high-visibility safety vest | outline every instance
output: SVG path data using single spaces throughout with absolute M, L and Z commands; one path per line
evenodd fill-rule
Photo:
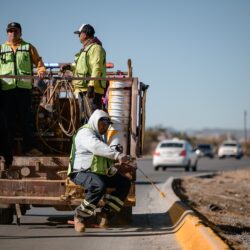
M 105 51 L 100 45 L 93 43 L 88 46 L 84 49 L 80 50 L 75 56 L 74 63 L 75 67 L 74 68 L 74 77 L 89 77 L 93 76 L 92 72 L 96 70 L 90 66 L 90 61 L 95 62 L 93 63 L 99 64 L 100 62 L 99 61 L 103 59 L 101 70 L 101 75 L 97 77 L 100 77 L 105 78 L 106 76 L 106 58 Z M 86 92 L 87 90 L 88 85 L 89 81 L 75 80 L 73 82 L 75 89 L 78 89 L 83 92 Z M 106 81 L 98 81 L 98 84 L 93 87 L 95 87 L 95 91 L 96 93 L 103 94 L 106 86 Z
M 30 48 L 30 44 L 26 42 L 23 41 L 17 49 L 15 53 L 14 52 L 10 46 L 6 44 L 2 44 L 0 47 L 0 75 L 24 75 L 31 76 L 33 73 L 33 64 L 31 59 Z M 2 90 L 8 90 L 13 89 L 17 87 L 20 88 L 31 89 L 32 87 L 32 79 L 17 79 L 3 78 L 1 79 L 2 85 Z
M 96 155 L 93 155 L 91 165 L 89 166 L 90 172 L 92 172 L 103 175 L 109 175 L 109 171 L 111 166 L 113 165 L 114 161 L 108 158 Z M 76 147 L 75 146 L 75 137 L 77 134 L 77 133 L 73 136 L 73 140 L 71 150 L 69 164 L 68 171 L 67 173 L 69 177 L 72 172 L 73 172 L 74 163 Z M 86 124 L 79 128 L 77 132 L 82 129 L 85 128 L 87 128 L 92 129 L 90 125 L 88 124 Z

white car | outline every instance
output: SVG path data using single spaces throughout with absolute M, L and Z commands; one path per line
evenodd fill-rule
M 154 153 L 153 158 L 153 165 L 155 170 L 157 170 L 161 167 L 164 170 L 171 167 L 176 168 L 180 167 L 185 169 L 185 171 L 189 171 L 190 167 L 194 171 L 198 170 L 197 169 L 198 156 L 193 149 L 193 148 L 190 143 L 185 140 L 175 139 L 171 139 L 169 140 L 165 140 L 160 142 L 157 146 Z
M 241 145 L 236 141 L 232 140 L 228 141 L 230 140 L 226 141 L 224 141 L 220 147 L 219 146 L 218 153 L 218 157 L 221 159 L 225 157 L 235 157 L 236 159 L 240 159 L 243 155 L 243 151 Z

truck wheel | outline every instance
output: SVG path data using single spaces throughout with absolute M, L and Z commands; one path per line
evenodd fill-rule
M 26 214 L 27 210 L 30 210 L 31 209 L 29 204 L 20 204 L 20 206 L 21 214 L 24 215 Z
M 111 223 L 117 226 L 118 225 L 122 226 L 131 224 L 132 220 L 132 207 L 123 207 L 121 211 L 114 217 L 112 222 Z
M 12 224 L 13 220 L 14 211 L 13 211 L 12 207 L 8 208 L 0 208 L 0 224 Z

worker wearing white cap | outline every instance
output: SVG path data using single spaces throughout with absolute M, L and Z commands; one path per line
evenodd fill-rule
M 74 33 L 78 35 L 81 43 L 83 44 L 83 48 L 76 54 L 74 62 L 70 65 L 62 65 L 62 71 L 69 70 L 73 71 L 73 77 L 97 77 L 106 78 L 106 53 L 103 47 L 101 42 L 98 38 L 94 36 L 95 32 L 94 28 L 89 24 L 82 24 Z M 104 93 L 106 86 L 106 81 L 94 80 L 87 81 L 85 80 L 74 80 L 73 83 L 75 92 L 80 93 L 80 95 L 84 95 L 87 96 L 90 103 L 92 113 L 95 109 L 102 109 L 102 97 Z

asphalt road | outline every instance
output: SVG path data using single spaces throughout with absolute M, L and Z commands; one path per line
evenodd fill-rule
M 145 159 L 141 159 L 138 161 L 138 165 L 141 170 L 142 170 L 156 182 L 164 182 L 167 178 L 171 176 L 176 177 L 191 175 L 203 174 L 213 172 L 231 170 L 235 170 L 238 168 L 245 168 L 250 167 L 250 158 L 248 157 L 244 157 L 239 160 L 232 158 L 219 159 L 217 158 L 209 159 L 211 158 L 200 158 L 197 165 L 197 171 L 195 172 L 185 172 L 183 169 L 179 168 L 170 168 L 165 171 L 161 169 L 157 171 L 155 171 L 152 165 L 152 159 L 150 158 Z M 137 182 L 143 182 L 146 180 L 145 179 L 142 174 L 138 171 L 137 172 Z
M 16 249 L 35 250 L 47 249 L 54 250 L 78 249 L 98 250 L 102 249 L 117 250 L 134 249 L 141 250 L 166 249 L 175 250 L 180 249 L 173 233 L 173 228 L 171 228 L 169 219 L 166 216 L 164 208 L 159 201 L 161 197 L 153 187 L 148 183 L 143 175 L 138 170 L 136 191 L 137 193 L 137 205 L 133 209 L 133 224 L 122 228 L 96 229 L 90 228 L 83 234 L 77 234 L 71 225 L 66 224 L 67 219 L 72 216 L 72 212 L 60 212 L 56 211 L 52 208 L 32 208 L 27 214 L 21 218 L 21 226 L 14 225 L 0 225 L 0 250 Z M 230 159 L 219 160 L 219 159 L 204 159 L 199 160 L 197 172 L 186 172 L 181 169 L 173 169 L 154 171 L 151 159 L 142 159 L 138 161 L 138 167 L 159 186 L 170 176 L 179 177 L 186 175 L 202 174 L 217 171 L 241 168 L 245 168 L 250 166 L 250 158 L 244 158 L 240 160 Z

